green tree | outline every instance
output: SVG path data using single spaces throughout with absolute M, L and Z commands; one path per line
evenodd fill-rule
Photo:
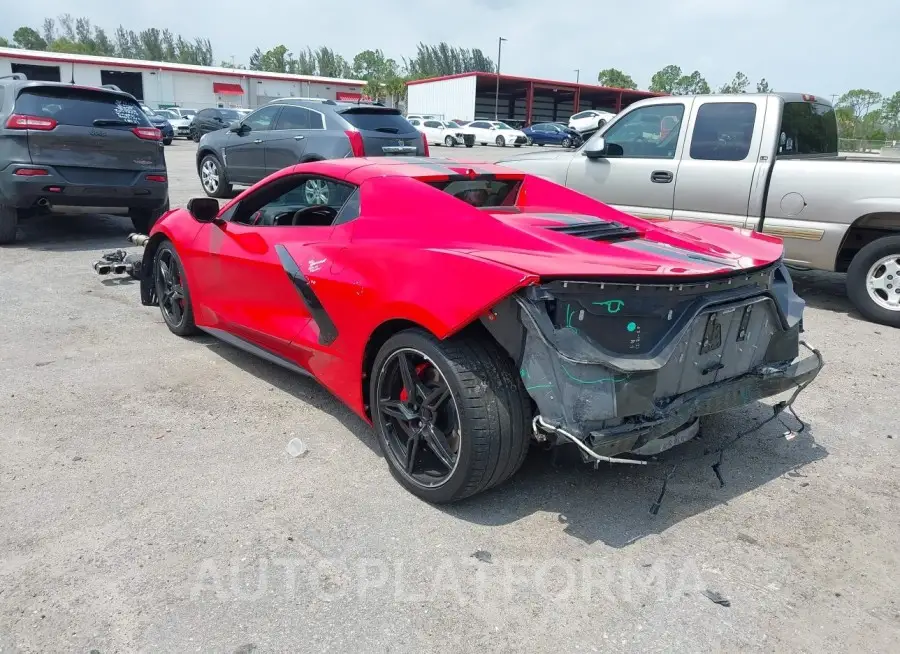
M 350 65 L 343 56 L 326 46 L 322 46 L 315 51 L 316 67 L 316 71 L 319 76 L 337 78 L 345 77 L 350 77 Z
M 285 45 L 278 45 L 262 54 L 259 59 L 259 66 L 258 70 L 270 72 L 283 73 L 287 73 L 289 64 L 293 57 Z
M 900 134 L 900 91 L 894 93 L 891 97 L 883 101 L 881 111 L 884 125 L 891 139 L 896 139 Z
M 682 75 L 676 82 L 672 93 L 675 95 L 690 95 L 707 94 L 712 93 L 709 85 L 699 72 L 696 70 L 689 75 Z
M 496 70 L 494 62 L 479 49 L 468 49 L 449 45 L 446 41 L 435 45 L 428 45 L 419 42 L 415 56 L 403 61 L 409 78 L 417 79 L 470 72 L 492 72 Z
M 650 91 L 661 93 L 673 93 L 677 84 L 682 76 L 682 69 L 676 65 L 667 65 L 652 76 L 649 88 Z
M 732 81 L 720 87 L 719 92 L 727 94 L 739 94 L 746 93 L 749 85 L 749 80 L 747 76 L 741 72 L 739 70 L 735 75 Z
M 756 85 L 756 91 L 759 93 L 769 93 L 773 91 L 766 79 L 762 78 Z
M 397 74 L 397 64 L 393 59 L 386 57 L 379 48 L 378 50 L 365 50 L 359 53 L 354 57 L 351 69 L 351 73 L 354 78 L 368 80 L 378 80 L 382 82 Z
M 630 89 L 636 89 L 637 85 L 631 76 L 616 68 L 610 68 L 599 71 L 598 75 L 598 83 L 603 86 L 615 88 Z
M 851 130 L 842 132 L 842 134 L 851 136 L 855 138 L 865 138 L 865 131 L 871 131 L 872 125 L 871 119 L 867 121 L 867 117 L 874 108 L 882 102 L 883 98 L 880 93 L 866 89 L 855 89 L 845 93 L 838 99 L 837 108 L 846 109 L 852 114 L 853 125 Z
M 22 26 L 15 30 L 12 36 L 14 45 L 19 48 L 42 51 L 46 50 L 48 45 L 46 41 L 37 31 L 30 27 Z
M 0 37 L 0 47 L 15 47 L 5 38 L 1 36 Z

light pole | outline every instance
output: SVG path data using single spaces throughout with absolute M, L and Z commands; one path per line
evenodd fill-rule
M 495 96 L 495 121 L 499 120 L 499 96 L 500 74 L 500 67 L 502 42 L 509 40 L 503 37 L 499 37 L 498 42 L 498 49 L 497 72 Z
M 580 69 L 574 69 L 574 72 L 576 72 L 576 84 L 578 84 L 580 79 Z

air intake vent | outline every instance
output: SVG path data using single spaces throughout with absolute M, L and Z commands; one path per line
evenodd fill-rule
M 637 238 L 641 233 L 636 229 L 611 221 L 596 220 L 588 222 L 547 227 L 547 229 L 586 239 L 598 241 L 616 241 Z

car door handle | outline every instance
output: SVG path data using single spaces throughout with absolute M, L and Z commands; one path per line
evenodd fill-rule
M 256 144 L 258 144 L 262 143 L 262 141 L 261 139 L 258 139 L 254 140 L 255 145 Z
M 294 136 L 294 139 L 299 141 L 305 138 L 303 135 L 296 135 L 298 136 Z
M 668 171 L 653 171 L 650 177 L 651 181 L 655 183 L 670 183 L 674 180 L 674 175 Z

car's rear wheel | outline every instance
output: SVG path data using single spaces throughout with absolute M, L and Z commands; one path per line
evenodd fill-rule
M 412 493 L 429 502 L 444 503 L 463 499 L 504 482 L 520 468 L 529 446 L 529 399 L 511 360 L 487 334 L 473 331 L 441 341 L 423 330 L 409 329 L 394 335 L 382 347 L 376 357 L 371 375 L 370 404 L 376 434 L 393 476 Z
M 200 167 L 200 180 L 205 192 L 209 197 L 220 198 L 226 198 L 232 193 L 232 186 L 228 181 L 223 167 L 217 156 L 209 154 L 202 159 Z
M 505 147 L 506 143 L 505 138 L 502 136 L 497 136 L 496 140 L 495 141 L 496 145 L 500 147 Z
M 470 143 L 467 143 L 465 144 L 467 148 L 471 148 L 474 147 L 474 142 Z
M 448 147 L 454 147 L 456 143 L 455 139 L 451 136 L 446 136 L 444 140 L 444 145 Z
M 154 257 L 153 271 L 156 294 L 163 319 L 170 331 L 179 336 L 188 336 L 198 332 L 194 319 L 188 284 L 182 263 L 171 241 L 164 241 L 157 250 Z
M 167 146 L 172 144 L 173 140 L 173 138 L 167 138 L 163 140 L 163 144 Z
M 0 204 L 0 244 L 9 244 L 14 242 L 16 238 L 18 219 L 18 213 L 15 207 L 7 205 Z
M 148 234 L 159 218 L 170 209 L 168 196 L 163 205 L 154 209 L 130 209 L 129 214 L 133 226 L 136 232 L 142 234 Z
M 872 321 L 895 327 L 900 327 L 900 236 L 892 236 L 878 239 L 864 247 L 854 256 L 848 270 L 846 283 L 848 296 L 863 316 Z

